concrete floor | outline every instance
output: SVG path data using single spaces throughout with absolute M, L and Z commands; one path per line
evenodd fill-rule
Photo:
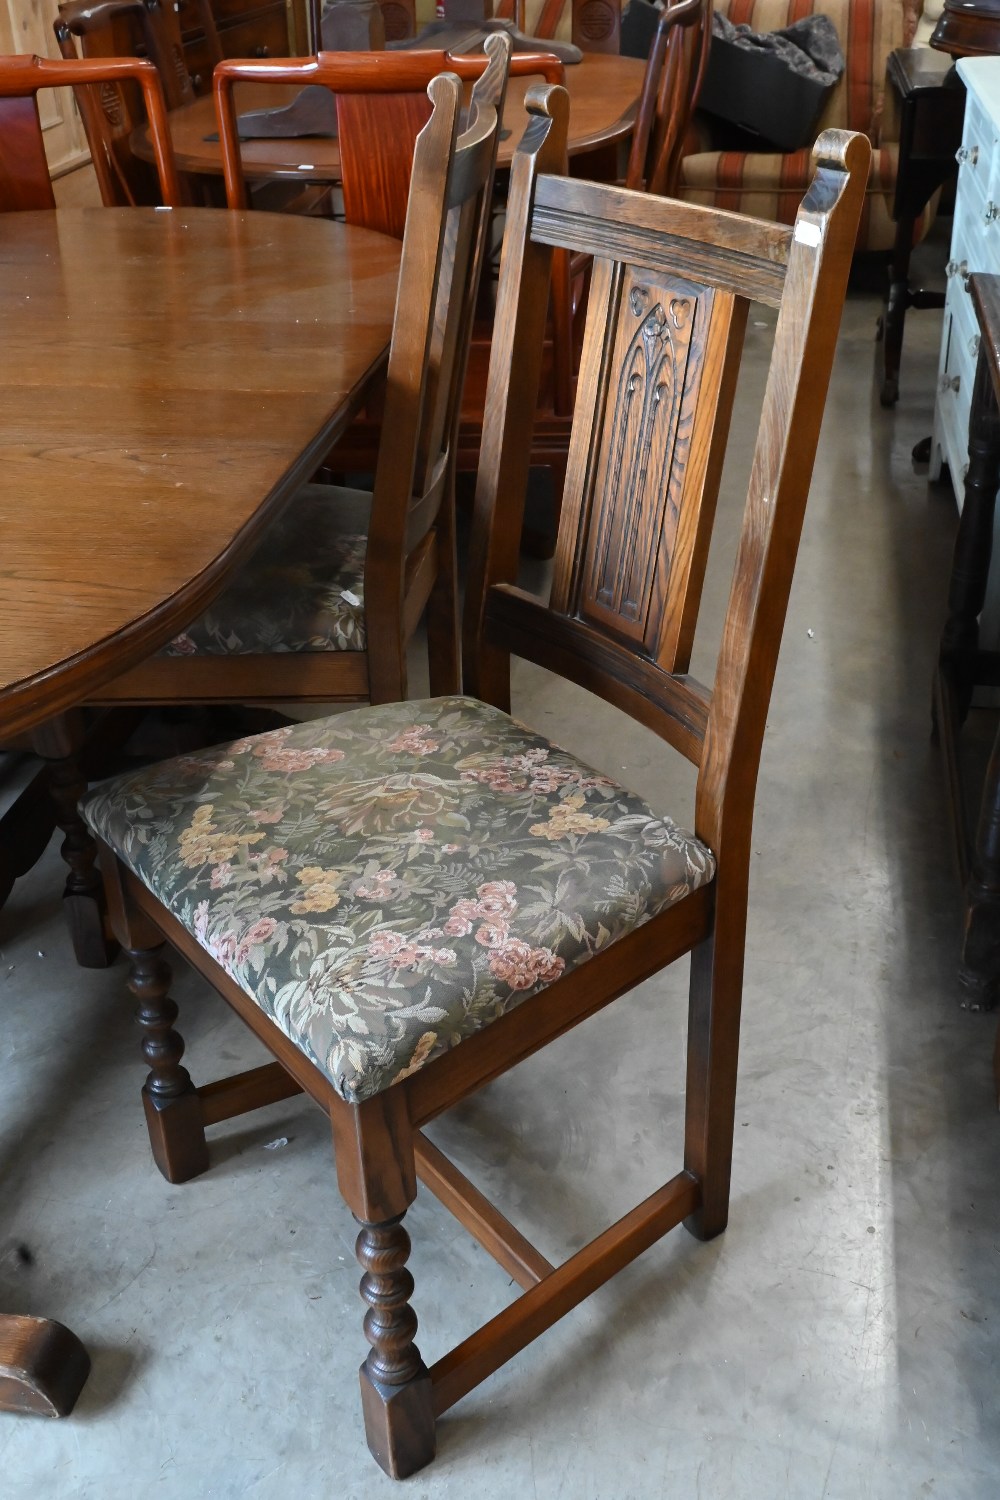
M 1000 1198 L 996 1191 L 1000 1130 L 990 1085 L 994 1019 L 961 1011 L 955 979 L 959 918 L 937 763 L 928 739 L 929 682 L 942 615 L 955 506 L 911 469 L 910 446 L 930 429 L 939 315 L 911 315 L 898 411 L 880 411 L 872 387 L 875 297 L 854 293 L 847 312 L 773 702 L 758 793 L 732 1219 L 726 1236 L 706 1247 L 678 1230 L 442 1420 L 438 1460 L 403 1491 L 416 1497 L 500 1497 L 896 1500 L 984 1500 L 1000 1495 Z M 351 1219 L 337 1197 L 324 1118 L 300 1101 L 216 1129 L 209 1174 L 172 1189 L 151 1167 L 137 1095 L 141 1075 L 122 966 L 106 974 L 74 969 L 60 922 L 54 850 L 0 913 L 0 1305 L 67 1321 L 93 1351 L 94 1370 L 73 1417 L 63 1423 L 0 1417 L 0 1494 L 7 1500 L 239 1497 L 333 1500 L 389 1495 L 391 1486 L 366 1455 L 355 1374 L 364 1352 Z M 577 1030 L 433 1131 L 551 1257 L 568 1253 L 678 1168 L 685 975 L 680 968 Z M 514 1295 L 506 1278 L 429 1197 L 409 1214 L 422 1352 L 431 1361 Z M 523 669 L 515 702 L 518 712 L 683 817 L 692 784 L 644 730 L 622 734 L 612 713 Z M 257 1049 L 220 1003 L 187 973 L 177 983 L 190 1065 L 200 1081 L 258 1059 Z M 732 531 L 749 429 L 737 422 L 724 530 Z M 757 379 L 768 347 L 769 319 L 753 317 L 746 366 Z M 713 557 L 707 607 L 717 617 L 728 573 Z

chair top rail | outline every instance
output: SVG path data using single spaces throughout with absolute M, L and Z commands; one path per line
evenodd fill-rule
M 780 303 L 793 231 L 787 226 L 747 220 L 745 216 L 602 184 L 574 180 L 570 192 L 561 178 L 542 176 L 537 181 L 530 235 L 535 242 L 629 262 L 695 280 L 775 308 Z

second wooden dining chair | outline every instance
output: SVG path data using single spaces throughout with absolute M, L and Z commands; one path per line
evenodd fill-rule
M 151 62 L 128 57 L 73 61 L 18 55 L 0 58 L 0 211 L 51 208 L 55 206 L 37 104 L 37 92 L 43 89 L 69 87 L 79 90 L 132 83 L 141 88 L 149 117 L 152 142 L 163 204 L 177 206 L 181 201 L 181 191 L 174 163 L 159 74 Z M 92 159 L 104 203 L 118 203 L 117 182 L 110 161 L 99 151 Z
M 435 691 L 451 691 L 459 680 L 453 516 L 454 437 L 475 293 L 484 251 L 510 40 L 502 37 L 490 40 L 490 62 L 473 95 L 469 124 L 452 156 L 449 118 L 461 107 L 461 87 L 454 75 L 438 75 L 427 88 L 434 112 L 417 137 L 386 386 L 383 430 L 372 493 L 314 484 L 302 489 L 233 583 L 203 616 L 167 649 L 102 689 L 101 702 L 181 703 L 389 701 L 407 696 L 407 648 L 423 617 L 428 624 L 430 679 Z M 232 60 L 216 69 L 222 147 L 234 203 L 242 200 L 237 127 L 228 86 L 244 65 Z M 312 64 L 311 81 L 349 92 L 357 81 L 352 54 L 323 54 Z M 364 150 L 348 128 L 341 133 L 341 151 Z
M 368 1353 L 359 1373 L 368 1445 L 385 1471 L 401 1478 L 431 1461 L 440 1415 L 679 1223 L 703 1240 L 720 1234 L 728 1218 L 753 803 L 766 716 L 872 149 L 865 137 L 829 131 L 816 143 L 814 180 L 792 228 L 561 176 L 567 97 L 552 89 L 514 159 L 471 554 L 467 613 L 467 695 L 372 707 L 244 740 L 129 775 L 91 793 L 83 811 L 99 840 L 121 941 L 129 950 L 149 1071 L 142 1097 L 155 1160 L 171 1182 L 192 1178 L 208 1166 L 205 1126 L 304 1090 L 330 1117 L 339 1190 L 355 1219 Z M 499 1081 L 507 1070 L 690 953 L 684 1141 L 675 1172 L 663 1183 L 659 1143 L 649 1164 L 661 1186 L 588 1244 L 555 1266 L 423 1134 L 428 1122 L 492 1082 L 498 1119 L 525 1141 L 539 1121 L 522 1086 L 517 1116 Z M 518 588 L 518 550 L 553 247 L 593 253 L 595 268 L 555 569 L 548 598 Z M 607 774 L 510 716 L 512 653 L 605 701 L 697 769 L 690 833 Z M 406 1216 L 421 1179 L 524 1292 L 427 1369 L 417 1347 Z M 749 307 L 760 301 L 778 316 L 712 688 L 692 677 L 690 664 Z M 274 1064 L 197 1090 L 183 1064 L 164 941 L 182 953 L 274 1055 Z M 606 1100 L 599 1036 L 579 1088 Z M 649 1049 L 664 1045 L 654 1021 L 671 996 L 660 994 L 635 1033 Z M 597 1362 L 592 1399 L 603 1399 Z
M 144 55 L 157 67 L 167 111 L 192 103 L 196 94 L 185 63 L 178 18 L 171 0 L 64 0 L 54 24 L 54 33 L 63 57 L 72 62 L 81 56 L 94 61 L 118 55 Z M 134 154 L 131 144 L 132 133 L 150 118 L 129 79 L 106 80 L 98 86 L 77 88 L 76 96 L 93 161 L 106 164 L 99 180 L 105 206 L 154 205 L 159 202 L 156 179 L 147 163 Z

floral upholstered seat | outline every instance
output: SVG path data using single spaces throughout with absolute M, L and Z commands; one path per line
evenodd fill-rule
M 492 707 L 465 697 L 366 708 L 253 737 L 127 775 L 92 790 L 80 805 L 87 822 L 350 1103 L 368 1098 L 484 1026 L 713 877 L 715 860 L 706 847 L 631 793 Z
M 324 485 L 306 485 L 266 533 L 259 546 L 231 584 L 185 632 L 171 641 L 161 654 L 171 656 L 323 651 L 361 651 L 365 649 L 364 571 L 371 494 Z

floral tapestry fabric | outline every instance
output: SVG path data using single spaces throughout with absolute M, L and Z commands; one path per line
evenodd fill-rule
M 626 790 L 488 704 L 458 697 L 369 707 L 248 738 L 116 779 L 91 791 L 80 804 L 85 819 L 292 1042 L 320 1068 L 343 1098 L 354 1103 L 376 1094 L 482 1028 L 713 877 L 716 864 L 708 848 Z
M 306 485 L 272 527 L 235 579 L 200 618 L 166 646 L 161 654 L 170 656 L 335 651 L 362 651 L 365 647 L 364 583 L 366 534 L 358 534 L 359 510 L 366 510 L 371 496 L 330 486 Z

